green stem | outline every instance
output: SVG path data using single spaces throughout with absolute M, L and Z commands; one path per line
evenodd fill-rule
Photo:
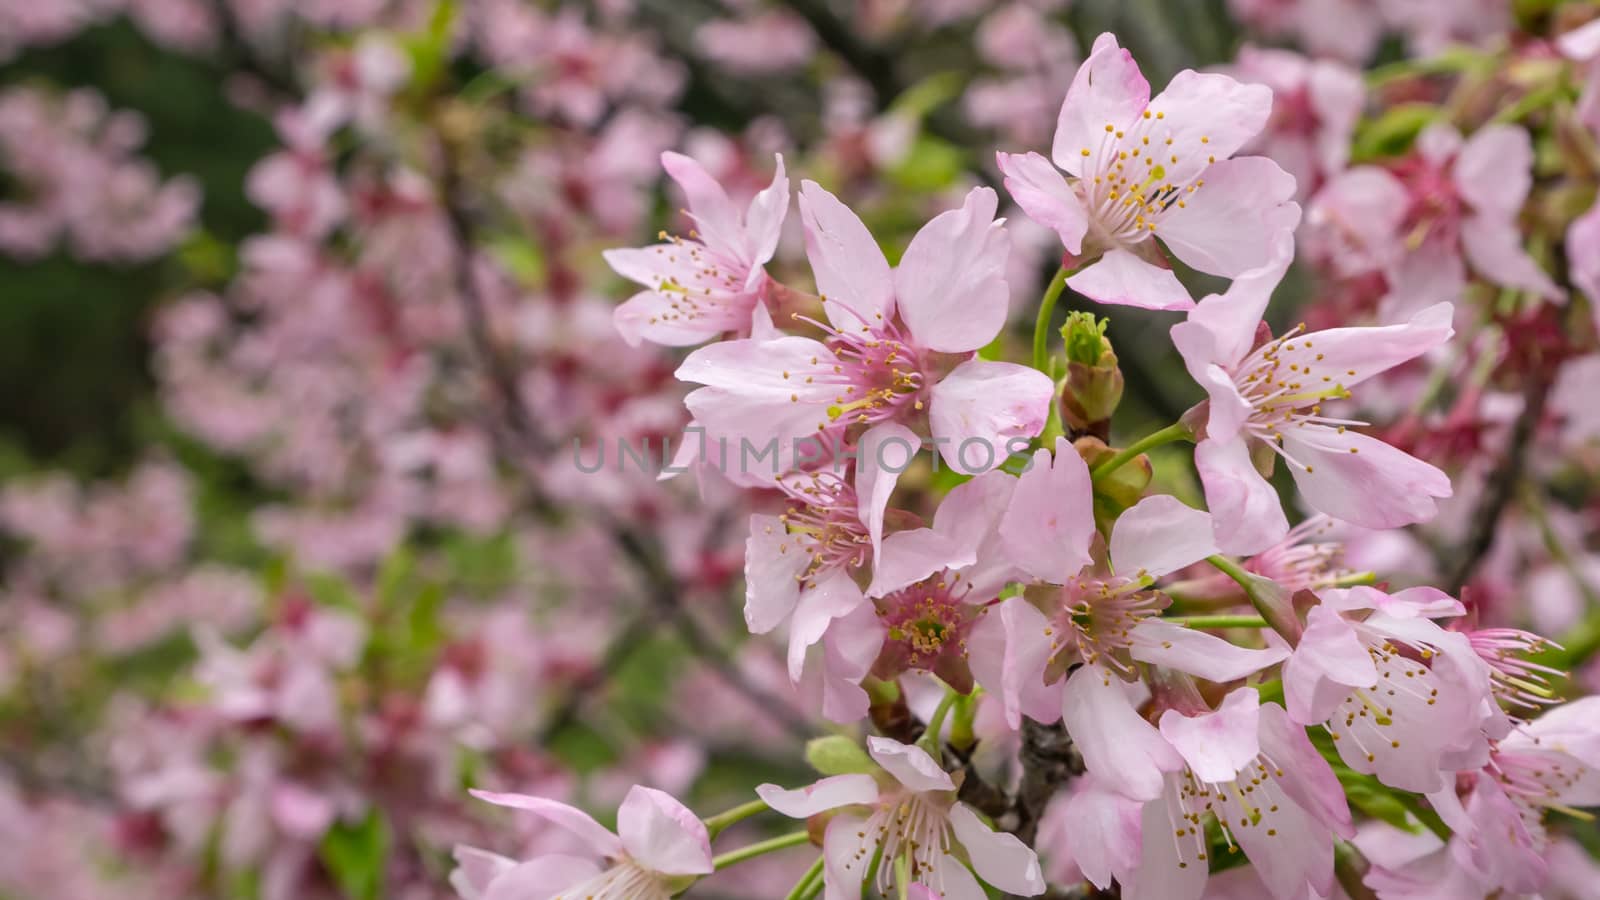
M 1098 482 L 1131 460 L 1153 448 L 1181 440 L 1190 440 L 1193 436 L 1188 427 L 1181 423 L 1175 423 L 1143 437 L 1096 466 L 1091 471 L 1092 480 Z
M 1332 580 L 1323 586 L 1328 587 L 1346 587 L 1366 585 L 1374 585 L 1377 581 L 1377 574 L 1372 571 L 1345 574 Z
M 978 705 L 976 701 L 981 693 L 982 688 L 975 688 L 972 694 L 959 696 L 954 707 L 954 719 L 952 723 L 949 743 L 958 750 L 966 750 L 972 747 L 976 742 L 974 723 Z
M 819 856 L 812 866 L 808 869 L 784 900 L 805 900 L 816 893 L 816 888 L 820 887 L 823 879 L 824 858 Z
M 1269 628 L 1269 624 L 1263 617 L 1248 615 L 1220 615 L 1202 615 L 1167 617 L 1164 621 L 1199 629 L 1242 628 Z
M 1239 584 L 1259 615 L 1292 645 L 1298 644 L 1303 628 L 1293 607 L 1292 600 L 1287 591 L 1269 579 L 1250 573 L 1236 562 L 1221 555 L 1213 555 L 1206 558 L 1209 563 Z
M 908 855 L 903 852 L 895 859 L 895 878 L 898 896 L 899 900 L 909 900 L 909 889 L 912 882 Z
M 715 870 L 721 870 L 743 861 L 773 852 L 807 843 L 811 840 L 808 831 L 802 830 L 736 849 L 715 857 L 713 861 Z
M 1052 277 L 1042 298 L 1033 336 L 1033 367 L 1049 375 L 1052 374 L 1048 366 L 1048 338 L 1050 326 L 1053 320 L 1054 309 L 1065 286 L 1066 278 L 1070 276 L 1074 270 L 1063 264 Z
M 748 802 L 707 818 L 704 821 L 710 837 L 714 838 L 722 831 L 731 825 L 767 810 L 769 806 L 763 801 L 758 799 Z
M 1220 555 L 1211 555 L 1206 558 L 1207 562 L 1231 578 L 1248 591 L 1252 586 L 1250 573 L 1245 570 L 1234 561 Z
M 944 721 L 953 705 L 961 695 L 954 690 L 947 688 L 946 693 L 934 711 L 921 738 L 918 743 L 922 745 L 936 761 L 941 760 L 940 743 Z

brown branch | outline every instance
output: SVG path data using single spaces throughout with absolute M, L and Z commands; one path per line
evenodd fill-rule
M 1523 392 L 1523 408 L 1510 433 L 1503 463 L 1491 475 L 1471 516 L 1465 538 L 1455 552 L 1454 565 L 1448 569 L 1442 590 L 1456 596 L 1470 580 L 1492 546 L 1500 519 L 1514 496 L 1523 471 L 1529 446 L 1542 418 L 1552 383 L 1552 376 L 1540 369 L 1530 374 Z
M 1057 792 L 1074 777 L 1084 772 L 1083 761 L 1063 723 L 1057 722 L 1050 725 L 1042 725 L 1030 719 L 1024 719 L 1022 729 L 1022 746 L 1020 751 L 1023 773 L 1013 807 L 1017 821 L 1011 829 L 1020 839 L 1031 846 L 1036 838 L 1039 821 L 1047 805 Z

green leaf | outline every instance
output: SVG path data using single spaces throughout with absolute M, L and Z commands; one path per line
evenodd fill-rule
M 1422 828 L 1410 817 L 1407 805 L 1374 778 L 1339 765 L 1334 771 L 1344 789 L 1348 801 L 1353 808 L 1367 815 L 1410 833 L 1418 833 Z
M 347 900 L 378 900 L 383 895 L 385 868 L 390 842 L 390 832 L 385 818 L 374 808 L 362 822 L 353 824 L 344 822 L 337 823 L 325 836 L 319 848 L 320 857 Z
M 965 157 L 962 151 L 953 144 L 930 135 L 920 134 L 916 138 L 907 154 L 887 174 L 896 185 L 907 190 L 922 191 L 937 191 L 953 185 L 965 168 Z
M 1439 108 L 1430 104 L 1410 103 L 1393 107 L 1377 119 L 1362 123 L 1358 128 L 1353 144 L 1351 163 L 1356 164 L 1400 156 L 1408 151 L 1419 133 L 1440 114 Z
M 880 769 L 855 740 L 841 735 L 832 735 L 813 739 L 807 743 L 805 757 L 808 763 L 823 776 L 864 773 L 876 773 Z

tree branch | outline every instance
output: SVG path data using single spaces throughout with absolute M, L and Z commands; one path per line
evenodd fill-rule
M 1515 494 L 1525 464 L 1528 448 L 1542 418 L 1552 383 L 1552 376 L 1541 369 L 1530 374 L 1523 392 L 1523 409 L 1514 424 L 1507 446 L 1504 462 L 1491 475 L 1470 520 L 1467 535 L 1456 552 L 1453 567 L 1449 568 L 1442 590 L 1456 596 L 1468 582 L 1491 548 L 1502 515 Z

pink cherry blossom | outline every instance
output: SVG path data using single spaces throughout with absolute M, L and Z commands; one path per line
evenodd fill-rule
M 1349 767 L 1399 789 L 1420 792 L 1439 790 L 1453 761 L 1479 753 L 1485 736 L 1503 737 L 1508 726 L 1491 696 L 1489 671 L 1465 636 L 1442 629 L 1427 616 L 1455 614 L 1448 597 L 1420 589 L 1389 595 L 1370 587 L 1321 591 L 1322 603 L 1308 612 L 1305 630 L 1282 672 L 1290 718 L 1302 725 L 1323 724 L 1334 736 L 1340 756 Z
M 1068 803 L 1081 814 L 1070 819 L 1064 835 L 1085 876 L 1104 889 L 1114 875 L 1132 900 L 1197 900 L 1206 894 L 1209 863 L 1208 824 L 1213 817 L 1227 840 L 1245 852 L 1271 897 L 1282 900 L 1329 896 L 1333 888 L 1333 839 L 1354 834 L 1339 781 L 1299 727 L 1292 724 L 1280 706 L 1260 704 L 1256 689 L 1247 687 L 1230 692 L 1219 708 L 1186 714 L 1170 708 L 1161 715 L 1158 739 L 1167 745 L 1166 770 L 1152 795 L 1131 800 L 1112 792 L 1119 785 L 1090 770 L 1091 787 L 1076 794 Z
M 1435 123 L 1419 134 L 1413 155 L 1388 168 L 1359 165 L 1334 178 L 1315 196 L 1307 216 L 1308 236 L 1344 275 L 1381 270 L 1388 282 L 1390 312 L 1406 314 L 1438 301 L 1456 301 L 1465 283 L 1467 263 L 1480 276 L 1493 283 L 1554 299 L 1560 296 L 1555 284 L 1523 248 L 1517 220 L 1532 185 L 1533 149 L 1527 131 L 1511 125 L 1489 125 L 1465 139 L 1449 125 Z
M 693 813 L 667 793 L 638 785 L 629 791 L 618 812 L 618 829 L 615 835 L 578 808 L 541 797 L 473 790 L 473 796 L 490 803 L 529 813 L 573 834 L 587 855 L 549 854 L 520 862 L 469 846 L 456 847 L 457 867 L 449 878 L 462 900 L 537 900 L 566 895 L 604 900 L 667 900 L 694 876 L 708 874 L 713 870 L 710 843 L 706 827 Z
M 1084 263 L 1066 284 L 1094 300 L 1158 309 L 1189 309 L 1194 303 L 1150 239 L 1155 236 L 1182 262 L 1208 273 L 1232 278 L 1268 262 L 1271 247 L 1298 222 L 1294 179 L 1264 157 L 1230 157 L 1265 126 L 1272 103 L 1271 91 L 1260 85 L 1244 85 L 1225 75 L 1181 71 L 1155 99 L 1130 54 L 1108 33 L 1100 36 L 1074 79 L 1060 112 L 1050 161 L 1036 153 L 998 155 L 1008 191 L 1031 218 L 1057 231 L 1068 253 Z
M 1429 795 L 1430 801 L 1455 833 L 1449 845 L 1455 861 L 1487 888 L 1530 894 L 1542 889 L 1549 875 L 1545 852 L 1551 840 L 1543 821 L 1545 810 L 1600 805 L 1600 730 L 1595 723 L 1596 698 L 1588 697 L 1553 708 L 1497 744 L 1486 767 L 1459 780 L 1466 784 L 1465 796 L 1458 798 L 1456 784 Z
M 836 684 L 835 690 L 856 693 L 852 685 L 868 674 L 890 680 L 912 670 L 932 673 L 965 694 L 974 686 L 968 642 L 978 618 L 985 614 L 1003 586 L 1019 573 L 1000 550 L 997 526 L 1018 479 L 993 469 L 951 490 L 935 513 L 932 527 L 902 530 L 884 537 L 868 592 L 873 619 L 861 614 L 840 618 L 825 634 L 828 655 L 846 666 L 836 668 L 841 679 L 844 672 L 854 673 L 853 682 Z
M 661 156 L 662 165 L 683 190 L 694 227 L 688 240 L 678 238 L 649 248 L 605 250 L 605 259 L 619 274 L 646 287 L 616 310 L 617 329 L 632 346 L 645 340 L 675 346 L 698 344 L 723 332 L 748 335 L 754 309 L 764 301 L 769 280 L 764 267 L 773 256 L 789 204 L 789 186 L 781 155 L 776 157 L 776 170 L 771 184 L 753 198 L 742 217 L 723 189 L 696 160 L 668 151 Z
M 1215 553 L 1210 517 L 1168 496 L 1148 497 L 1117 519 L 1107 551 L 1096 548 L 1089 473 L 1079 454 L 1064 440 L 1058 439 L 1054 456 L 1042 448 L 1019 480 L 998 526 L 1003 550 L 1021 571 L 1043 585 L 1002 602 L 978 622 L 970 639 L 978 681 L 1002 698 L 1008 721 L 1018 725 L 1021 715 L 1047 722 L 1066 709 L 1070 731 L 1076 716 L 1087 730 L 1100 729 L 1085 706 L 1086 693 L 1073 686 L 1111 677 L 1106 672 L 1133 673 L 1135 661 L 1165 665 L 1212 680 L 1231 681 L 1282 660 L 1282 651 L 1241 648 L 1213 635 L 1158 620 L 1169 599 L 1153 588 L 1154 580 Z M 1060 676 L 1079 662 L 1085 663 L 1063 688 Z
M 1441 471 L 1378 440 L 1350 429 L 1365 423 L 1324 415 L 1322 404 L 1347 398 L 1358 383 L 1429 351 L 1451 337 L 1451 306 L 1443 303 L 1420 312 L 1406 324 L 1372 328 L 1339 328 L 1305 334 L 1300 327 L 1262 344 L 1256 340 L 1263 310 L 1288 264 L 1286 245 L 1273 264 L 1240 277 L 1224 294 L 1206 297 L 1171 334 L 1191 376 L 1205 388 L 1210 398 L 1204 435 L 1196 447 L 1195 459 L 1217 529 L 1218 546 L 1227 553 L 1258 553 L 1283 539 L 1289 529 L 1275 493 L 1256 466 L 1257 457 L 1281 456 L 1311 508 L 1361 527 L 1386 528 L 1428 520 L 1436 512 L 1435 499 L 1451 496 L 1449 480 Z
M 827 317 L 825 340 L 789 335 L 726 341 L 696 350 L 676 372 L 681 380 L 705 385 L 687 396 L 687 407 L 710 438 L 761 448 L 776 440 L 781 472 L 791 468 L 803 442 L 817 435 L 840 436 L 850 427 L 899 422 L 931 437 L 947 464 L 969 473 L 997 466 L 1011 449 L 1008 440 L 1030 438 L 1042 429 L 1053 389 L 1047 376 L 1024 366 L 975 358 L 975 350 L 991 341 L 1004 323 L 1008 302 L 1003 272 L 1008 243 L 1001 222 L 994 220 L 997 199 L 992 189 L 978 188 L 969 193 L 961 209 L 941 213 L 920 230 L 893 271 L 862 222 L 834 196 L 810 181 L 803 183 L 800 205 L 807 236 L 807 249 Z M 979 447 L 963 460 L 961 447 L 968 441 Z
M 1246 152 L 1258 152 L 1278 163 L 1297 180 L 1297 197 L 1302 200 L 1316 191 L 1320 185 L 1346 168 L 1355 125 L 1363 109 L 1365 90 L 1357 70 L 1330 60 L 1312 60 L 1288 51 L 1248 46 L 1240 49 L 1236 62 L 1225 71 L 1242 82 L 1264 84 L 1273 91 L 1272 113 L 1260 135 L 1241 149 Z
M 824 837 L 825 881 L 829 900 L 859 900 L 869 864 L 881 854 L 874 887 L 885 896 L 911 885 L 896 885 L 897 860 L 905 858 L 912 881 L 949 900 L 980 900 L 987 896 L 979 881 L 1021 897 L 1042 894 L 1046 887 L 1035 852 L 1011 834 L 996 831 L 965 804 L 956 800 L 957 784 L 941 764 L 920 747 L 877 736 L 868 737 L 868 751 L 883 770 L 879 775 L 851 774 L 829 777 L 801 789 L 787 790 L 767 783 L 756 791 L 775 810 L 798 819 L 833 810 L 840 810 L 828 823 Z

